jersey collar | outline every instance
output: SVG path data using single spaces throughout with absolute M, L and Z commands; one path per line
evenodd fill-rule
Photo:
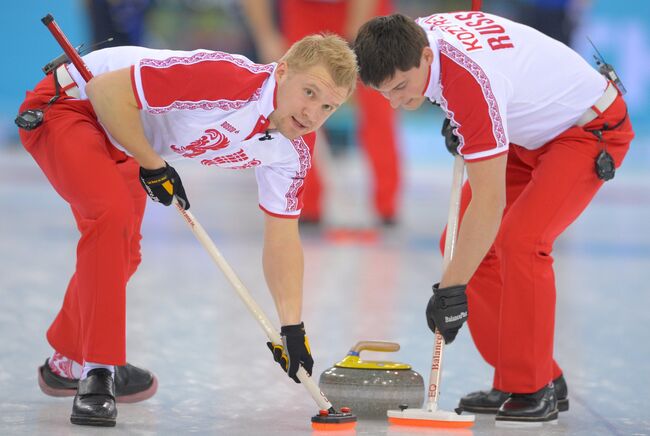
M 254 136 L 254 135 L 263 133 L 267 131 L 270 122 L 269 119 L 270 114 L 276 109 L 277 103 L 276 99 L 277 89 L 277 83 L 274 75 L 277 64 L 273 62 L 273 70 L 261 87 L 261 93 L 259 98 L 256 102 L 256 106 L 259 116 L 254 127 L 245 139 L 246 141 Z
M 275 79 L 275 71 L 277 67 L 277 63 L 273 63 L 273 70 L 262 86 L 261 94 L 257 104 L 258 110 L 261 116 L 263 116 L 268 119 L 269 115 L 275 110 L 277 105 L 276 103 L 277 83 Z
M 434 102 L 438 102 L 441 97 L 440 72 L 440 53 L 437 41 L 432 35 L 428 35 L 430 48 L 432 49 L 434 58 L 432 63 L 429 68 L 429 73 L 428 82 L 424 90 L 423 95 Z

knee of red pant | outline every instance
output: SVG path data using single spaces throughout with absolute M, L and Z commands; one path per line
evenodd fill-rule
M 137 248 L 132 248 L 131 251 L 129 261 L 129 271 L 128 273 L 129 277 L 133 275 L 139 266 L 141 262 L 142 259 L 140 250 L 140 246 L 138 244 Z
M 540 235 L 527 231 L 524 226 L 522 229 L 514 227 L 502 226 L 494 243 L 494 248 L 497 255 L 502 258 L 511 253 L 522 253 L 537 254 L 545 256 L 549 256 L 552 249 L 552 243 L 543 240 Z
M 137 223 L 138 219 L 133 202 L 129 196 L 117 196 L 114 198 L 105 198 L 100 207 L 94 207 L 92 211 L 84 215 L 96 226 L 103 226 L 108 232 L 120 234 L 130 239 Z
M 131 258 L 131 262 L 136 268 L 140 264 L 141 260 L 141 244 L 142 236 L 140 232 L 139 225 L 138 228 L 134 229 L 131 241 L 131 247 L 130 252 Z

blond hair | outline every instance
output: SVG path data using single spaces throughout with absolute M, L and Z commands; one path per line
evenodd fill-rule
M 330 75 L 335 85 L 339 87 L 348 89 L 348 96 L 352 93 L 356 85 L 358 69 L 356 55 L 344 39 L 336 35 L 327 33 L 320 33 L 306 36 L 292 45 L 279 62 L 285 62 L 289 68 L 303 71 L 318 65 L 324 66 Z

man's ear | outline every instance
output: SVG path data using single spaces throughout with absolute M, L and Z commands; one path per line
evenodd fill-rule
M 421 62 L 424 62 L 427 66 L 432 64 L 434 58 L 434 54 L 432 49 L 428 46 L 423 48 L 422 56 L 421 58 Z
M 288 75 L 288 66 L 286 62 L 279 62 L 276 68 L 274 73 L 276 82 L 279 82 Z

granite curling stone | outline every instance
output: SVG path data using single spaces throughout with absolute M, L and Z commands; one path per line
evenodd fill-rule
M 403 408 L 421 408 L 424 400 L 424 384 L 422 376 L 411 368 L 408 364 L 386 361 L 369 361 L 360 359 L 360 353 L 365 350 L 372 351 L 393 352 L 400 349 L 399 344 L 385 341 L 360 341 L 352 348 L 344 359 L 322 373 L 319 380 L 319 386 L 330 401 L 338 407 L 349 407 L 354 414 L 361 418 L 385 418 L 388 410 Z

